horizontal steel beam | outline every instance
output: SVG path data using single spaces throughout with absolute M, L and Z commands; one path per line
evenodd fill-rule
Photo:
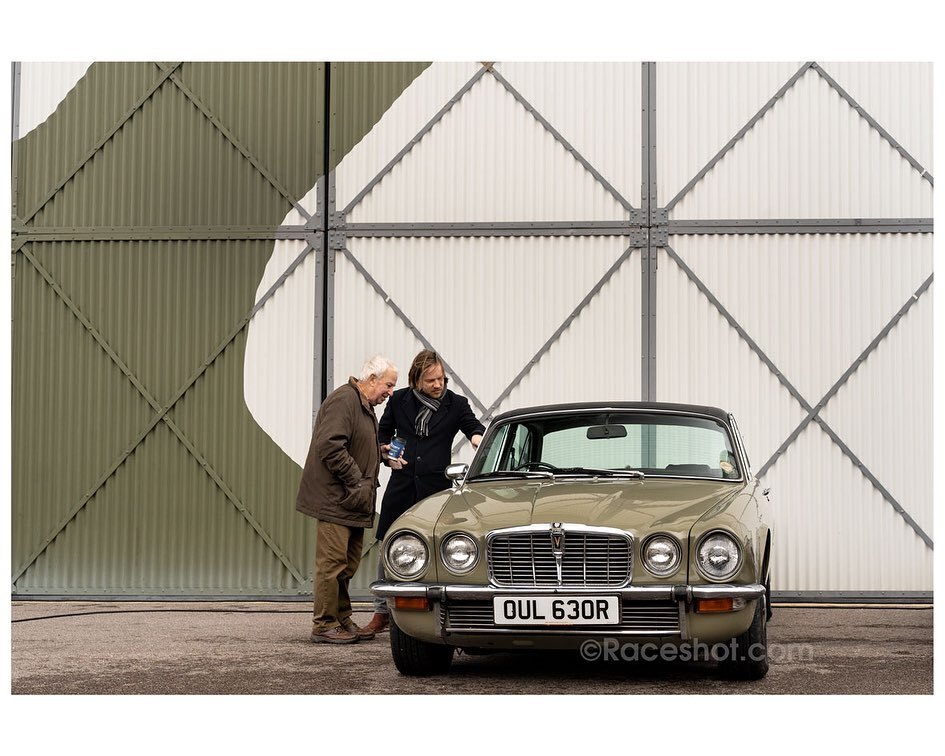
M 708 220 L 669 220 L 667 225 L 668 233 L 672 235 L 701 234 L 817 234 L 880 233 L 933 233 L 933 218 L 868 218 L 822 219 L 812 219 L 730 219 Z
M 345 227 L 347 237 L 380 237 L 384 238 L 423 237 L 471 237 L 494 236 L 620 236 L 637 237 L 641 240 L 637 246 L 641 246 L 645 242 L 643 226 L 629 221 L 563 221 L 559 222 L 506 222 L 456 223 L 350 223 Z
M 161 240 L 261 240 L 294 239 L 310 240 L 315 231 L 304 226 L 293 225 L 276 227 L 266 226 L 156 226 L 134 227 L 123 226 L 105 227 L 33 227 L 13 226 L 14 236 L 27 238 L 37 242 L 87 241 L 138 241 Z
M 640 247 L 645 242 L 642 218 L 633 217 L 627 220 L 592 221 L 434 223 L 353 223 L 343 226 L 347 237 L 406 237 L 553 236 L 626 236 L 639 240 Z M 12 229 L 15 236 L 39 242 L 87 241 L 212 240 L 257 240 L 301 239 L 310 241 L 315 231 L 305 225 L 261 226 L 99 226 L 77 227 L 27 227 L 17 224 Z M 671 235 L 718 234 L 779 234 L 878 233 L 934 233 L 933 218 L 849 218 L 845 219 L 755 219 L 669 220 L 664 228 Z

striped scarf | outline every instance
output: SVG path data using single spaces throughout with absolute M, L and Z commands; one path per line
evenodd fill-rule
M 433 413 L 439 409 L 441 401 L 427 396 L 416 390 L 413 390 L 413 394 L 421 406 L 416 418 L 416 434 L 420 437 L 426 437 L 429 433 L 429 421 Z

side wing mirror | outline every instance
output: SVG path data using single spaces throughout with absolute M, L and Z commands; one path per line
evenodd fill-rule
M 445 476 L 453 482 L 453 486 L 456 487 L 460 486 L 468 471 L 468 464 L 464 463 L 449 464 L 445 469 Z

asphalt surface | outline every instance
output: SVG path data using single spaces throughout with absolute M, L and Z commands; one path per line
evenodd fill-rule
M 485 656 L 457 656 L 448 677 L 419 679 L 402 677 L 391 662 L 388 632 L 371 641 L 345 646 L 311 644 L 309 606 L 298 603 L 11 602 L 11 694 L 701 694 L 931 694 L 933 690 L 933 613 L 931 607 L 843 607 L 777 606 L 768 630 L 771 667 L 766 679 L 744 683 L 723 679 L 712 662 L 648 661 L 586 661 L 576 653 L 508 653 Z M 354 619 L 364 625 L 372 615 L 358 611 Z

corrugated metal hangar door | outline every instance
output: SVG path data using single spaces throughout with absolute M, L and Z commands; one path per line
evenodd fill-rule
M 922 64 L 796 64 L 523 64 L 437 63 L 404 71 L 396 63 L 328 68 L 323 146 L 329 168 L 325 180 L 294 183 L 269 235 L 267 259 L 253 269 L 241 376 L 226 385 L 243 394 L 249 414 L 289 465 L 243 458 L 248 479 L 276 478 L 258 523 L 291 562 L 302 581 L 257 573 L 247 578 L 200 585 L 204 572 L 167 592 L 237 592 L 221 585 L 252 586 L 255 593 L 302 593 L 309 577 L 310 524 L 292 512 L 292 500 L 318 400 L 373 352 L 384 351 L 404 368 L 418 349 L 433 346 L 445 359 L 454 385 L 486 420 L 512 406 L 594 399 L 652 399 L 722 405 L 737 414 L 758 475 L 772 489 L 776 545 L 773 588 L 782 595 L 927 595 L 932 584 L 932 285 L 931 66 Z M 310 148 L 317 112 L 298 114 L 299 131 L 280 129 L 286 152 Z M 83 565 L 82 547 L 112 541 L 102 506 L 100 531 L 74 544 L 68 564 Z M 50 592 L 35 567 L 20 572 L 15 591 Z M 151 551 L 176 563 L 167 575 L 199 563 L 194 552 L 165 552 L 155 543 Z M 356 579 L 362 594 L 373 573 L 373 551 Z M 81 579 L 60 579 L 61 592 L 89 592 Z M 67 277 L 46 267 L 45 296 Z M 240 550 L 223 536 L 211 541 L 224 554 Z M 20 348 L 14 370 L 37 358 Z M 193 418 L 188 437 L 215 420 Z M 116 507 L 138 491 L 113 492 Z M 469 459 L 469 447 L 457 443 L 456 458 Z M 230 417 L 244 410 L 225 404 L 218 410 Z M 19 491 L 38 485 L 20 473 Z M 15 410 L 19 439 L 26 410 Z M 144 592 L 136 582 L 115 592 Z
M 909 64 L 434 64 L 420 76 L 329 177 L 331 214 L 328 373 L 337 386 L 375 346 L 403 365 L 424 345 L 445 357 L 454 383 L 486 419 L 510 407 L 582 399 L 653 399 L 721 405 L 737 414 L 759 473 L 773 494 L 777 548 L 773 582 L 781 594 L 922 594 L 931 590 L 932 297 L 931 66 Z M 303 460 L 303 442 L 292 457 Z M 458 444 L 460 459 L 472 452 Z

